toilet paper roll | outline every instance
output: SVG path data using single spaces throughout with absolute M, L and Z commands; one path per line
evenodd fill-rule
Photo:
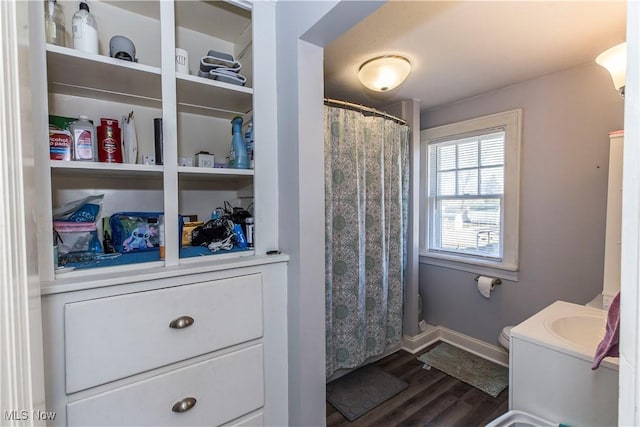
M 482 296 L 486 298 L 490 298 L 490 293 L 494 288 L 496 279 L 491 277 L 479 276 L 478 281 L 478 289 Z

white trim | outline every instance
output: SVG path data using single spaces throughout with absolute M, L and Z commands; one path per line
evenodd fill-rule
M 435 254 L 428 252 L 429 238 L 428 206 L 430 186 L 429 180 L 430 174 L 429 169 L 428 144 L 440 142 L 444 138 L 454 138 L 458 136 L 471 134 L 483 129 L 488 130 L 500 127 L 504 128 L 505 135 L 504 219 L 501 227 L 503 231 L 503 254 L 502 261 L 491 262 L 493 268 L 500 268 L 513 271 L 518 270 L 519 242 L 519 221 L 520 157 L 522 133 L 522 109 L 516 109 L 428 129 L 421 130 L 421 158 L 424 166 L 421 178 L 423 186 L 421 197 L 420 243 L 423 256 L 449 260 L 452 264 L 464 259 L 464 263 L 488 267 L 488 261 L 460 255 L 450 255 L 442 253 Z
M 519 280 L 518 271 L 511 270 L 506 267 L 500 266 L 500 267 L 488 265 L 484 265 L 479 262 L 476 264 L 468 263 L 466 259 L 454 261 L 449 259 L 443 259 L 429 255 L 421 254 L 420 257 L 420 263 L 430 265 L 458 270 L 473 273 L 479 275 L 489 276 L 516 282 Z
M 482 341 L 442 326 L 435 326 L 429 325 L 426 331 L 419 335 L 414 337 L 404 336 L 402 349 L 414 354 L 439 341 L 443 341 L 476 355 L 505 367 L 509 367 L 509 356 L 508 352 L 500 347 Z
M 618 425 L 640 425 L 640 356 L 638 331 L 640 327 L 639 309 L 640 305 L 640 270 L 639 266 L 640 252 L 640 170 L 638 166 L 640 159 L 640 148 L 638 144 L 640 136 L 640 123 L 638 118 L 640 113 L 640 3 L 631 1 L 627 7 L 627 64 L 625 98 L 625 133 L 623 155 L 622 235 L 621 246 L 621 271 L 620 346 Z
M 439 327 L 428 325 L 426 330 L 415 336 L 410 336 L 404 335 L 402 339 L 402 349 L 412 354 L 416 354 L 425 348 L 440 341 L 440 331 Z
M 31 123 L 24 123 L 20 120 L 29 112 L 31 94 L 28 56 L 28 2 L 13 1 L 0 1 L 0 47 L 5 57 L 0 66 L 0 94 L 3 104 L 0 114 L 0 186 L 3 190 L 0 195 L 0 376 L 0 404 L 2 425 L 38 425 L 43 423 L 30 416 L 37 410 L 44 411 L 44 392 L 40 303 L 35 251 L 35 236 L 25 231 L 36 229 L 35 217 L 29 214 L 34 201 L 26 198 L 34 188 L 32 149 L 32 135 L 29 129 Z M 5 411 L 17 411 L 17 417 L 12 420 L 5 418 Z M 19 420 L 21 414 L 28 416 L 27 420 Z

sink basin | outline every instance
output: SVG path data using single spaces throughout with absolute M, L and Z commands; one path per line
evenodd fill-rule
M 547 330 L 560 339 L 574 346 L 579 347 L 588 351 L 594 351 L 604 336 L 606 331 L 606 319 L 604 310 L 602 315 L 582 314 L 569 315 L 553 319 L 549 319 L 545 321 L 545 326 Z

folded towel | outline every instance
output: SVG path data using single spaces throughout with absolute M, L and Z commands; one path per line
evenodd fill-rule
M 618 293 L 612 301 L 609 307 L 607 317 L 606 332 L 604 337 L 598 346 L 595 353 L 592 367 L 592 371 L 598 368 L 602 360 L 606 357 L 619 357 L 619 334 L 620 312 L 620 293 Z
M 203 72 L 208 72 L 215 69 L 223 68 L 231 70 L 235 72 L 239 72 L 242 67 L 241 63 L 232 59 L 227 59 L 214 56 L 203 56 L 200 61 L 200 65 L 199 69 Z
M 212 79 L 227 83 L 243 86 L 246 84 L 246 77 L 238 73 L 229 70 L 221 69 L 217 69 L 209 71 L 209 78 Z

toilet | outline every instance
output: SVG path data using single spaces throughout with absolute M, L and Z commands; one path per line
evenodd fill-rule
M 609 307 L 615 295 L 609 295 L 602 293 L 597 295 L 594 299 L 584 305 L 589 307 L 596 308 L 603 310 L 608 310 Z
M 511 329 L 514 327 L 512 326 L 505 326 L 502 330 L 498 338 L 499 343 L 507 350 L 508 353 L 510 346 Z

